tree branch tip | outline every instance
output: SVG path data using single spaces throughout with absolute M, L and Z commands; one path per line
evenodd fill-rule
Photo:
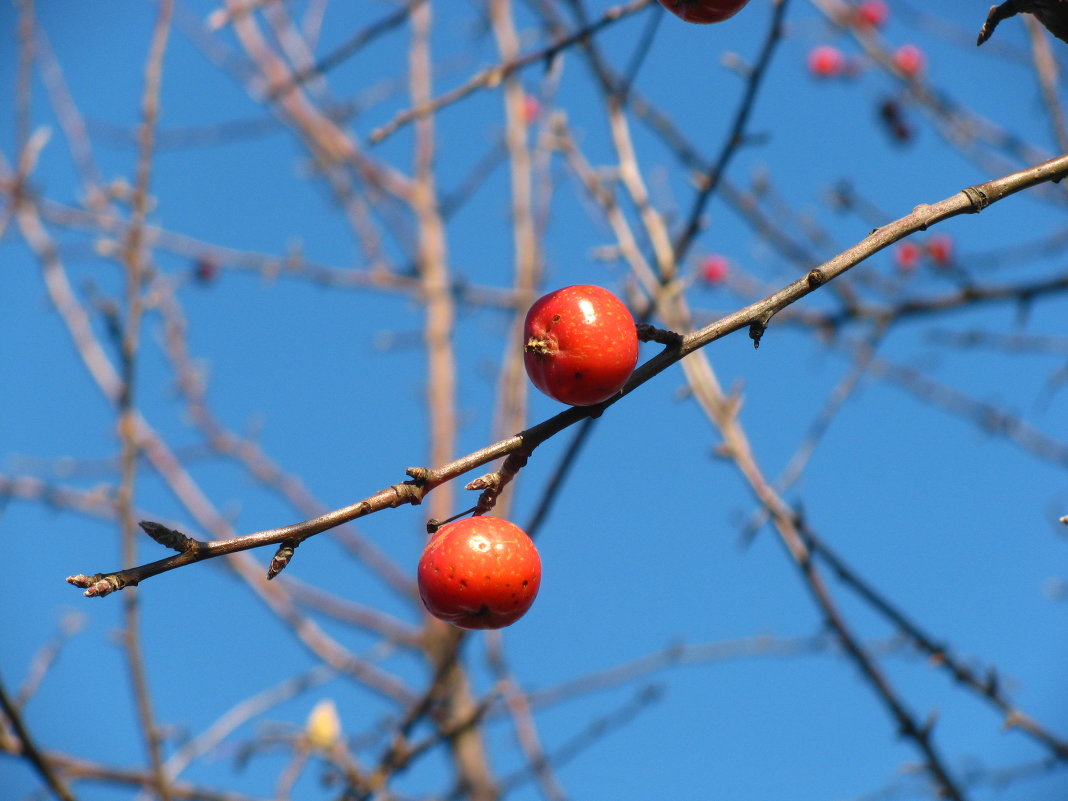
M 103 597 L 126 586 L 135 586 L 136 582 L 123 583 L 113 575 L 106 576 L 102 574 L 97 574 L 90 576 L 83 574 L 78 574 L 67 577 L 66 581 L 76 587 L 83 588 L 85 597 Z
M 202 543 L 176 530 L 152 521 L 143 520 L 138 523 L 139 527 L 156 542 L 178 552 L 184 552 L 194 550 Z
M 1062 516 L 1059 520 L 1059 522 L 1063 524 L 1068 525 L 1068 515 L 1064 516 Z

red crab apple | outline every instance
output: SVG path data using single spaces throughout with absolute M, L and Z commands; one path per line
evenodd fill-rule
M 904 44 L 892 53 L 892 63 L 906 78 L 916 78 L 923 72 L 926 60 L 923 51 L 917 46 L 910 44 Z
M 541 561 L 533 541 L 521 528 L 503 519 L 479 516 L 464 519 L 442 526 L 429 541 L 418 564 L 418 586 L 424 606 L 434 617 L 465 629 L 495 629 L 511 625 L 527 612 L 535 600 L 541 581 Z
M 600 287 L 588 285 L 574 285 L 552 292 L 535 302 L 526 315 L 524 327 L 524 361 L 527 374 L 538 389 L 556 400 L 575 406 L 590 406 L 601 402 L 618 393 L 630 376 L 637 361 L 639 344 L 634 320 L 626 306 L 612 293 Z
M 826 78 L 837 77 L 845 71 L 846 65 L 846 58 L 840 50 L 830 45 L 822 45 L 814 48 L 809 52 L 807 61 L 809 70 L 812 75 L 819 78 Z
M 855 16 L 856 22 L 859 26 L 863 27 L 880 28 L 886 21 L 889 14 L 889 8 L 884 0 L 863 0 L 855 9 Z
M 894 260 L 899 270 L 903 272 L 910 272 L 917 267 L 922 256 L 922 252 L 919 246 L 912 242 L 905 241 L 899 244 L 894 251 Z
M 714 286 L 723 283 L 727 278 L 730 268 L 729 260 L 725 256 L 719 255 L 711 255 L 703 260 L 700 267 L 700 274 L 702 279 L 706 284 Z
M 733 16 L 747 4 L 750 0 L 658 0 L 661 5 L 683 20 L 691 23 L 706 24 L 721 22 Z
M 931 237 L 927 244 L 927 253 L 933 263 L 939 267 L 944 267 L 950 264 L 953 259 L 953 241 L 952 237 L 946 234 L 936 234 Z
M 541 108 L 538 99 L 534 96 L 526 93 L 523 98 L 522 112 L 523 116 L 523 120 L 525 124 L 530 125 L 534 124 L 537 120 L 541 112 Z

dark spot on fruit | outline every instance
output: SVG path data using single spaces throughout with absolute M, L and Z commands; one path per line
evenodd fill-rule
M 461 587 L 466 588 L 467 586 L 467 580 L 465 579 L 460 579 L 459 583 Z
M 576 371 L 573 377 L 577 380 L 581 380 L 584 374 L 580 371 Z
M 528 585 L 528 580 L 523 580 L 522 585 L 525 589 Z

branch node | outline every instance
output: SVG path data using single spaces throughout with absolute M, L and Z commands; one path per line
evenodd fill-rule
M 807 284 L 810 289 L 815 289 L 817 288 L 826 282 L 826 277 L 820 269 L 817 268 L 810 271 L 807 276 Z
M 666 346 L 676 348 L 680 347 L 683 341 L 683 336 L 676 332 L 669 330 L 661 329 L 646 323 L 642 323 L 636 325 L 638 339 L 643 342 L 656 342 Z
M 482 490 L 499 487 L 501 482 L 501 477 L 499 472 L 493 472 L 475 479 L 465 485 L 464 489 L 469 491 Z
M 413 479 L 413 483 L 417 486 L 421 486 L 426 483 L 430 475 L 430 470 L 423 467 L 408 467 L 405 471 L 406 474 Z
M 961 190 L 968 199 L 971 205 L 968 213 L 979 213 L 992 202 L 984 190 L 976 186 L 971 186 Z

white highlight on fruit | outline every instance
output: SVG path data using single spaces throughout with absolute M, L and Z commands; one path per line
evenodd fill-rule
M 582 299 L 577 303 L 584 317 L 585 324 L 591 324 L 595 322 L 597 317 L 596 311 L 590 300 L 586 299 Z

